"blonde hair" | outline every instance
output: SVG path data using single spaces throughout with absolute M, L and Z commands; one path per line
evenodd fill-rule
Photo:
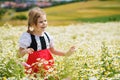
M 36 7 L 34 8 L 33 8 L 29 11 L 28 16 L 28 28 L 27 32 L 31 33 L 30 27 L 34 26 L 32 25 L 37 25 L 37 22 L 38 18 L 42 16 L 42 15 L 46 15 L 46 14 L 41 8 L 37 7 Z

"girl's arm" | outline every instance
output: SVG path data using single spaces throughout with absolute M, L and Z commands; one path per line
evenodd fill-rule
M 66 52 L 64 52 L 57 50 L 53 47 L 50 48 L 50 50 L 53 54 L 61 56 L 70 56 L 75 50 L 75 46 L 73 46 Z
M 26 54 L 32 53 L 34 50 L 33 48 L 21 48 L 20 46 L 19 50 L 18 57 L 22 57 Z

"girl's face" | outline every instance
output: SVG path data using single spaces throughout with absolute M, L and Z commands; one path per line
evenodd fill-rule
M 46 15 L 42 15 L 42 16 L 38 18 L 37 23 L 36 27 L 35 25 L 35 30 L 38 31 L 39 31 L 43 32 L 47 26 L 47 22 Z

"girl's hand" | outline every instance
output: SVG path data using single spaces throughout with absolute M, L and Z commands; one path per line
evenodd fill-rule
M 66 56 L 69 56 L 74 53 L 72 52 L 75 52 L 75 46 L 72 46 L 68 51 L 66 54 Z
M 33 53 L 34 49 L 32 48 L 21 48 L 20 46 L 19 51 L 21 53 L 18 53 L 18 57 L 22 57 L 26 54 L 30 54 Z
M 28 68 L 32 67 L 31 66 L 25 62 L 22 62 L 22 65 Z
M 34 52 L 34 49 L 32 48 L 28 48 L 24 50 L 26 51 L 26 53 L 30 54 Z

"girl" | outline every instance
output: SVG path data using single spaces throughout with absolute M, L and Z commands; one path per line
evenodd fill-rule
M 26 54 L 28 54 L 27 64 L 25 64 L 26 66 L 26 70 L 31 69 L 30 75 L 32 73 L 36 73 L 40 71 L 40 70 L 36 64 L 36 63 L 40 65 L 39 63 L 41 63 L 43 68 L 45 69 L 43 70 L 48 70 L 49 68 L 53 66 L 54 62 L 54 60 L 51 54 L 52 53 L 56 55 L 63 56 L 68 56 L 72 54 L 75 50 L 75 47 L 73 46 L 66 52 L 62 52 L 55 49 L 54 46 L 53 39 L 46 31 L 45 33 L 45 29 L 47 26 L 47 21 L 45 12 L 39 8 L 34 8 L 30 10 L 28 16 L 29 17 L 28 20 L 28 30 L 21 35 L 19 42 L 19 57 L 23 57 Z

